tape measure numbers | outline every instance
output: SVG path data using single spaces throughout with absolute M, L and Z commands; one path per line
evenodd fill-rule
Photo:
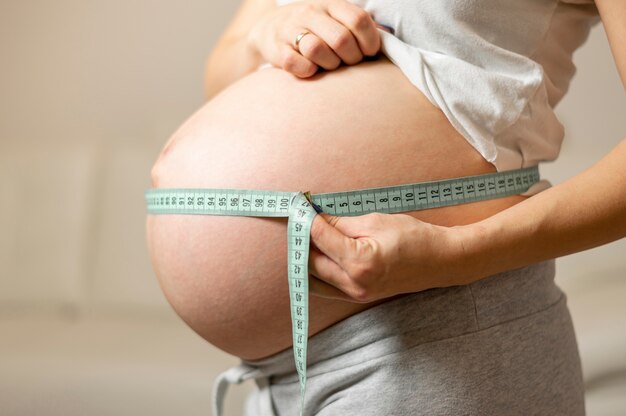
M 318 212 L 341 216 L 356 216 L 372 212 L 395 213 L 433 208 L 492 199 L 523 193 L 539 180 L 538 166 L 480 175 L 386 187 L 372 188 L 340 192 L 315 194 L 296 192 L 238 189 L 150 189 L 145 192 L 148 214 L 186 214 L 273 217 L 288 217 L 288 279 L 291 313 L 294 357 L 300 383 L 301 401 L 300 416 L 303 412 L 306 382 L 306 365 L 308 330 L 308 263 L 311 225 Z

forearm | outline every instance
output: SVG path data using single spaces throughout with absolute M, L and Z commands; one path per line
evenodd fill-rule
M 246 36 L 239 36 L 241 37 L 220 39 L 212 51 L 207 60 L 205 71 L 204 86 L 205 95 L 207 99 L 211 99 L 223 89 L 232 83 L 255 70 L 263 61 L 262 57 L 259 53 L 251 44 Z
M 592 167 L 562 183 L 552 187 L 514 206 L 480 222 L 455 228 L 458 232 L 458 246 L 462 248 L 458 263 L 459 283 L 468 283 L 486 276 L 537 262 L 578 252 L 617 240 L 626 236 L 626 140 L 622 140 L 612 151 Z

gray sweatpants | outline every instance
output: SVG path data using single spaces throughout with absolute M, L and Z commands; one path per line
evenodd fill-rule
M 583 386 L 579 355 L 565 296 L 554 283 L 555 261 L 551 260 L 484 278 L 470 285 L 430 290 L 404 296 L 373 307 L 337 323 L 309 339 L 307 382 L 304 415 L 377 415 L 565 415 L 569 416 L 584 415 Z M 227 379 L 231 382 L 254 377 L 258 387 L 246 400 L 245 416 L 298 415 L 300 402 L 298 381 L 292 350 L 288 349 L 266 359 L 244 362 L 230 370 L 215 387 L 215 393 L 220 394 L 224 391 Z

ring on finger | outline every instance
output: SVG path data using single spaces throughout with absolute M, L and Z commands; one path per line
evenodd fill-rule
M 299 52 L 300 52 L 299 48 L 299 44 L 302 38 L 306 35 L 312 33 L 309 31 L 303 31 L 297 35 L 294 43 L 295 45 L 295 49 Z

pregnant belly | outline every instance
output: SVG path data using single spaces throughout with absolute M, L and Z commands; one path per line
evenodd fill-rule
M 154 187 L 245 188 L 293 191 L 306 190 L 316 193 L 384 186 L 492 172 L 496 170 L 453 129 L 441 111 L 434 107 L 385 56 L 377 60 L 318 74 L 309 79 L 299 79 L 277 68 L 268 68 L 250 74 L 231 85 L 207 103 L 181 126 L 165 146 L 152 170 Z M 249 217 L 162 215 L 147 217 L 147 238 L 154 269 L 165 296 L 182 319 L 201 336 L 222 350 L 245 359 L 258 359 L 292 346 L 287 277 L 287 220 Z M 421 220 L 441 225 L 459 225 L 478 221 L 523 200 L 520 195 L 496 200 L 407 213 Z M 322 299 L 312 296 L 310 300 L 310 335 L 373 305 Z

